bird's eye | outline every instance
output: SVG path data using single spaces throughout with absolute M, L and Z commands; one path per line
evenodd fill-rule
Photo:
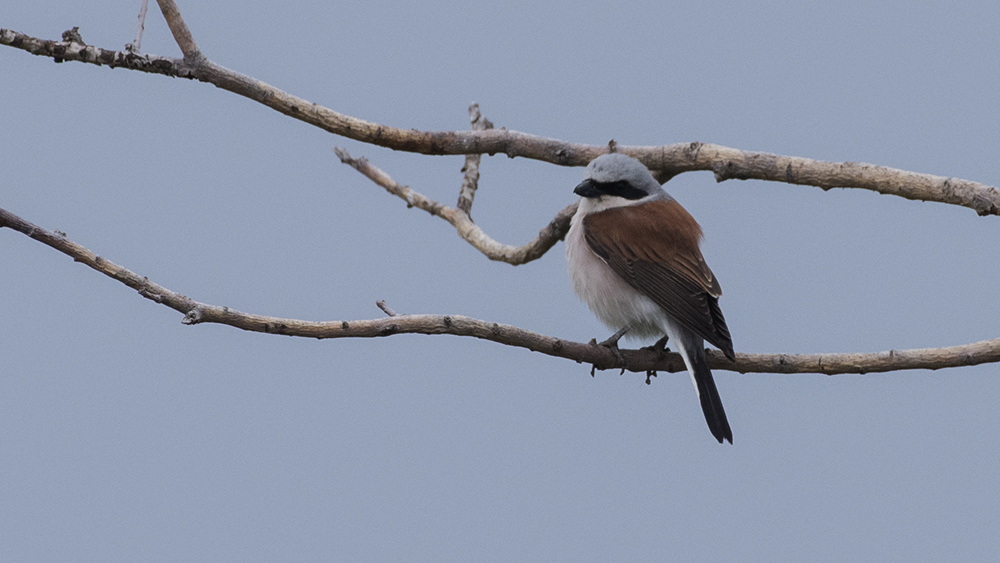
M 646 191 L 636 188 L 632 184 L 625 180 L 618 180 L 611 182 L 602 182 L 596 184 L 597 190 L 604 195 L 620 197 L 630 200 L 637 200 L 650 195 Z
M 630 187 L 628 183 L 624 181 L 618 181 L 607 183 L 603 185 L 603 191 L 610 195 L 621 195 Z

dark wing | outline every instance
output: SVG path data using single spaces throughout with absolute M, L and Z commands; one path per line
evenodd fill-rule
M 721 287 L 704 260 L 699 247 L 701 235 L 700 225 L 674 200 L 658 200 L 640 205 L 618 207 L 587 215 L 584 219 L 584 235 L 589 247 L 629 284 L 653 300 L 671 317 L 723 351 L 728 358 L 735 359 L 731 337 L 718 304 Z

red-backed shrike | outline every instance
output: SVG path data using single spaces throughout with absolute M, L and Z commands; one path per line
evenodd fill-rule
M 716 346 L 731 360 L 735 359 L 732 340 L 717 301 L 723 292 L 700 252 L 701 228 L 691 215 L 664 190 L 641 162 L 624 154 L 613 153 L 600 156 L 589 163 L 582 182 L 573 191 L 582 197 L 566 238 L 568 267 L 574 290 L 604 324 L 615 331 L 627 329 L 626 336 L 636 338 L 667 337 L 681 355 L 690 374 L 711 432 L 721 444 L 724 439 L 732 443 L 732 433 L 705 354 L 704 340 Z

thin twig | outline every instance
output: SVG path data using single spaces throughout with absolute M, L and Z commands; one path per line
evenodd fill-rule
M 416 207 L 445 220 L 454 226 L 461 237 L 490 259 L 516 265 L 527 263 L 540 257 L 565 236 L 571 219 L 576 209 L 576 203 L 571 204 L 558 213 L 548 225 L 529 243 L 516 247 L 500 243 L 485 233 L 480 227 L 475 224 L 465 212 L 430 199 L 409 187 L 398 183 L 386 173 L 372 164 L 365 158 L 354 158 L 342 148 L 335 147 L 334 151 L 342 163 L 349 165 L 392 194 L 404 200 L 408 207 Z
M 218 323 L 249 331 L 312 338 L 376 337 L 407 333 L 469 336 L 593 365 L 601 370 L 620 367 L 622 360 L 628 371 L 643 373 L 651 370 L 673 372 L 686 370 L 682 360 L 676 353 L 662 354 L 652 349 L 620 350 L 620 359 L 608 347 L 570 341 L 543 335 L 512 326 L 455 315 L 396 315 L 374 320 L 334 321 L 318 322 L 250 314 L 219 306 L 202 303 L 170 290 L 99 256 L 58 233 L 49 231 L 0 208 L 0 228 L 7 227 L 22 233 L 71 257 L 75 260 L 136 290 L 143 297 L 181 312 L 184 324 Z M 893 351 L 870 354 L 736 354 L 736 362 L 730 362 L 720 351 L 707 351 L 710 368 L 742 372 L 783 373 L 859 374 L 910 369 L 935 369 L 1000 362 L 1000 338 L 971 344 L 943 348 Z
M 130 43 L 126 45 L 126 50 L 132 53 L 141 53 L 141 43 L 144 30 L 144 26 L 148 8 L 148 0 L 142 0 L 141 7 L 138 16 L 138 24 L 135 39 Z
M 389 307 L 384 300 L 376 300 L 376 304 L 387 316 L 392 317 L 397 316 L 397 313 Z
M 478 185 L 481 155 L 466 155 L 462 170 L 464 174 L 459 196 L 456 207 L 471 217 L 471 210 Z M 472 103 L 469 108 L 471 131 L 481 131 L 493 128 L 493 123 L 482 115 L 478 104 Z
M 163 57 L 147 56 L 139 58 L 125 51 L 110 51 L 91 46 L 37 39 L 12 30 L 0 29 L 0 43 L 46 57 L 123 67 L 141 71 L 196 79 L 249 98 L 275 110 L 338 135 L 363 142 L 396 150 L 434 155 L 505 154 L 511 157 L 523 157 L 565 166 L 582 166 L 607 150 L 607 146 L 572 143 L 505 129 L 428 132 L 390 127 L 345 115 L 282 91 L 268 84 L 222 67 L 204 58 L 198 49 L 177 13 L 171 28 L 185 54 L 185 61 Z M 838 163 L 731 148 L 713 144 L 694 142 L 655 146 L 619 146 L 619 151 L 638 158 L 663 181 L 681 172 L 712 170 L 718 181 L 730 179 L 754 179 L 830 188 L 860 188 L 920 201 L 931 201 L 967 207 L 982 215 L 1000 215 L 1000 189 L 982 183 L 855 162 Z M 161 6 L 174 3 L 163 0 Z

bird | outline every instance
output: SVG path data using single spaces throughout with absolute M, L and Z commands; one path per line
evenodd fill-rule
M 690 375 L 711 433 L 721 445 L 725 439 L 732 445 L 732 433 L 721 399 L 706 358 L 705 341 L 719 348 L 729 360 L 736 361 L 732 339 L 718 302 L 722 292 L 720 284 L 706 263 L 700 249 L 702 230 L 693 217 L 661 187 L 648 169 L 638 160 L 622 153 L 613 152 L 596 157 L 587 165 L 582 182 L 573 191 L 581 197 L 566 237 L 566 249 L 568 270 L 574 290 L 603 324 L 617 333 L 604 343 L 617 350 L 617 340 L 622 337 L 645 339 L 664 336 L 654 346 L 662 352 L 666 343 L 671 342 L 681 356 Z

